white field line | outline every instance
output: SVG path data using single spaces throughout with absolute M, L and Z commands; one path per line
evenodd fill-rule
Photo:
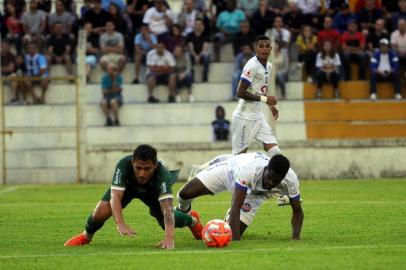
M 4 189 L 0 191 L 0 195 L 3 194 L 15 191 L 16 190 L 20 188 L 16 186 L 15 187 L 11 187 Z
M 219 254 L 223 253 L 234 254 L 261 253 L 274 252 L 278 252 L 282 251 L 287 252 L 325 251 L 332 250 L 345 250 L 376 249 L 394 248 L 399 249 L 406 249 L 406 245 L 355 245 L 353 246 L 338 246 L 316 247 L 304 247 L 302 246 L 298 247 L 276 248 L 241 249 L 235 250 L 224 248 L 226 249 L 188 250 L 178 250 L 166 251 L 162 250 L 150 251 L 117 252 L 80 253 L 66 253 L 44 254 L 9 255 L 1 255 L 0 260 L 11 259 L 36 258 L 61 257 L 75 257 L 106 256 L 137 256 L 158 255 L 173 254 Z M 79 249 L 82 247 L 74 247 Z M 74 249 L 70 248 L 68 249 L 72 250 Z

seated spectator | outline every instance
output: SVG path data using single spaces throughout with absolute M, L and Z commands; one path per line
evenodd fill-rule
M 181 27 L 177 24 L 173 24 L 170 28 L 171 29 L 170 34 L 165 41 L 165 45 L 166 49 L 173 53 L 175 47 L 178 46 L 182 47 L 183 49 L 186 45 L 186 39 L 183 35 L 182 37 L 182 31 Z
M 157 38 L 154 34 L 150 33 L 149 29 L 147 25 L 142 25 L 140 29 L 140 33 L 138 33 L 135 37 L 134 41 L 135 53 L 135 78 L 132 83 L 134 84 L 138 84 L 139 82 L 139 78 L 142 64 L 143 65 L 145 65 L 146 61 L 146 56 L 149 51 L 155 48 L 155 47 L 157 43 Z
M 344 33 L 341 37 L 341 44 L 343 52 L 344 67 L 345 73 L 345 78 L 348 80 L 352 79 L 350 77 L 351 72 L 350 63 L 354 62 L 359 65 L 359 80 L 365 80 L 365 68 L 367 64 L 367 55 L 365 52 L 365 47 L 366 43 L 365 38 L 362 33 L 358 31 L 358 27 L 356 21 L 349 21 L 348 31 Z
M 243 11 L 247 20 L 249 20 L 253 17 L 252 16 L 257 9 L 259 4 L 259 0 L 237 0 L 237 8 Z
M 256 34 L 257 35 L 264 35 L 267 29 L 272 27 L 275 15 L 268 7 L 267 4 L 267 0 L 259 0 L 259 5 L 257 10 L 256 10 L 252 16 L 251 21 L 252 29 Z
M 22 54 L 18 54 L 16 60 L 16 73 L 15 71 L 16 77 L 16 90 L 18 102 L 18 104 L 24 105 L 28 105 L 32 104 L 31 101 L 32 100 L 34 103 L 38 103 L 39 98 L 36 95 L 33 88 L 31 87 L 27 81 L 22 79 L 24 78 L 26 73 L 26 69 L 24 61 L 24 57 Z M 29 94 L 31 97 L 31 100 L 27 99 Z
M 209 43 L 209 39 L 204 33 L 205 27 L 202 19 L 196 19 L 195 24 L 194 32 L 188 35 L 187 42 L 191 59 L 193 65 L 200 62 L 203 66 L 202 82 L 208 82 L 208 78 L 210 59 Z M 194 71 L 193 72 L 194 75 Z
M 354 12 L 357 13 L 361 11 L 365 8 L 367 0 L 356 0 L 355 6 L 354 8 Z M 374 6 L 378 8 L 381 8 L 381 1 L 379 0 L 374 0 Z
M 285 15 L 288 11 L 289 13 L 289 4 L 288 0 L 270 0 L 269 2 L 270 10 L 275 14 L 281 16 Z
M 234 66 L 234 71 L 232 79 L 232 99 L 236 99 L 237 90 L 240 79 L 243 69 L 245 65 L 248 61 L 250 59 L 255 55 L 251 46 L 247 44 L 242 46 L 241 52 L 235 57 Z
M 298 48 L 299 54 L 298 58 L 300 65 L 304 65 L 305 71 L 309 82 L 312 82 L 314 78 L 314 67 L 316 58 L 317 50 L 317 37 L 314 35 L 310 26 L 305 25 L 302 29 L 301 33 L 296 40 L 296 44 Z
M 32 0 L 30 3 L 30 7 L 28 12 L 23 15 L 21 20 L 22 22 L 25 35 L 24 34 L 23 41 L 26 46 L 29 43 L 36 43 L 40 49 L 44 40 L 43 32 L 45 34 L 45 25 L 46 15 L 43 11 L 38 9 L 38 4 L 36 0 Z
M 398 30 L 394 31 L 391 35 L 390 44 L 391 42 L 392 47 L 397 53 L 399 60 L 401 71 L 400 71 L 403 77 L 403 73 L 405 77 L 406 80 L 406 74 L 405 70 L 406 64 L 406 20 L 404 19 L 399 19 L 398 24 Z
M 21 15 L 25 12 L 26 8 L 26 1 L 24 0 L 4 0 L 3 3 L 3 10 L 7 10 L 7 5 L 11 4 L 15 9 L 16 15 L 20 18 Z
M 236 34 L 236 35 L 233 42 L 233 47 L 234 55 L 238 54 L 242 51 L 242 47 L 246 45 L 252 46 L 254 45 L 256 36 L 251 30 L 250 26 L 249 21 L 242 21 L 240 24 L 240 32 Z
M 220 50 L 221 46 L 227 43 L 233 42 L 234 37 L 240 30 L 240 23 L 246 19 L 244 13 L 240 10 L 236 8 L 236 0 L 227 0 L 227 9 L 221 12 L 218 17 L 216 22 L 216 26 L 218 30 L 214 37 L 214 61 L 216 62 L 220 61 Z
M 105 31 L 105 27 L 106 23 L 109 19 L 109 15 L 108 12 L 103 9 L 102 8 L 101 4 L 101 0 L 93 0 L 92 3 L 93 4 L 91 9 L 87 11 L 84 15 L 83 21 L 86 23 L 88 22 L 92 24 L 92 28 L 94 33 L 101 34 Z
M 339 71 L 341 63 L 339 56 L 335 51 L 330 41 L 323 42 L 323 47 L 321 51 L 317 54 L 316 61 L 316 68 L 318 69 L 317 76 L 317 85 L 316 98 L 321 98 L 322 94 L 322 88 L 323 84 L 328 83 L 332 83 L 334 90 L 334 97 L 339 99 L 339 91 L 338 87 L 339 77 Z
M 171 76 L 175 76 L 176 80 L 176 90 L 177 88 L 176 102 L 181 102 L 181 97 L 179 92 L 183 87 L 187 88 L 188 94 L 188 102 L 194 102 L 194 98 L 192 94 L 192 88 L 193 78 L 190 57 L 184 53 L 183 47 L 177 45 L 174 49 L 174 56 L 176 64 L 174 70 L 174 74 Z
M 132 23 L 129 17 L 126 13 L 120 12 L 119 6 L 115 3 L 111 3 L 108 10 L 109 14 L 109 20 L 113 21 L 115 25 L 115 30 L 123 35 L 124 39 L 124 42 L 128 58 L 131 59 L 128 61 L 131 61 L 134 54 L 133 41 L 134 36 L 133 34 Z
M 134 33 L 138 33 L 140 28 L 142 25 L 143 18 L 145 13 L 148 9 L 149 8 L 151 3 L 147 0 L 127 0 L 127 13 L 131 21 Z
M 62 24 L 62 33 L 70 35 L 69 37 L 73 40 L 74 40 L 74 36 L 72 33 L 73 24 L 75 23 L 75 17 L 70 13 L 65 10 L 65 6 L 62 0 L 57 0 L 55 3 L 55 12 L 49 15 L 48 18 L 48 24 L 49 30 L 48 28 L 49 33 L 50 33 L 54 32 L 52 28 L 57 22 Z
M 385 20 L 383 19 L 378 19 L 375 23 L 374 31 L 369 33 L 368 37 L 367 38 L 367 45 L 369 53 L 372 55 L 375 49 L 379 49 L 380 47 L 380 40 L 384 38 L 389 40 L 389 36 L 385 28 Z
M 11 94 L 12 92 L 10 104 L 14 104 L 18 102 L 17 95 L 17 81 L 11 79 L 16 76 L 15 75 L 16 67 L 16 57 L 11 51 L 9 42 L 6 40 L 2 40 L 1 43 L 1 77 L 6 79 L 5 82 L 11 89 Z
M 28 52 L 25 56 L 24 60 L 26 67 L 27 76 L 32 78 L 29 83 L 29 87 L 32 88 L 37 85 L 40 85 L 42 91 L 41 96 L 38 100 L 33 103 L 45 104 L 45 95 L 48 89 L 49 83 L 49 73 L 48 68 L 49 68 L 46 57 L 42 54 L 38 53 L 37 45 L 33 43 L 29 43 L 27 50 Z
M 330 1 L 325 1 L 326 9 L 325 15 L 333 17 L 339 12 L 342 7 L 343 4 L 347 4 L 348 6 L 348 1 L 336 0 L 328 0 Z M 346 3 L 343 3 L 344 2 Z
M 179 14 L 178 19 L 178 24 L 182 27 L 180 28 L 184 29 L 182 33 L 185 37 L 186 36 L 194 31 L 195 21 L 198 18 L 203 18 L 203 14 L 198 10 L 194 7 L 194 1 L 192 0 L 185 0 L 183 8 L 181 13 Z
M 279 86 L 281 93 L 281 98 L 284 99 L 286 98 L 286 83 L 288 75 L 288 71 L 289 65 L 288 60 L 286 55 L 282 52 L 278 43 L 274 44 L 275 51 L 275 55 L 273 63 L 273 65 L 276 71 L 276 85 Z
M 148 102 L 151 103 L 158 103 L 159 99 L 155 98 L 153 95 L 153 90 L 157 84 L 169 85 L 169 93 L 168 102 L 172 103 L 176 102 L 175 98 L 176 90 L 176 77 L 172 75 L 176 64 L 173 55 L 166 49 L 163 41 L 158 41 L 156 48 L 148 52 L 147 57 L 147 65 L 149 69 L 149 73 L 147 76 L 147 83 L 149 95 Z
M 123 0 L 102 0 L 102 8 L 107 11 L 109 11 L 109 9 L 112 4 L 116 6 L 119 10 L 120 13 L 123 13 L 125 8 L 125 4 Z
M 106 118 L 105 126 L 119 126 L 120 122 L 118 117 L 119 113 L 119 108 L 123 105 L 122 92 L 123 79 L 118 70 L 117 66 L 113 63 L 109 63 L 107 69 L 107 73 L 103 75 L 101 83 L 102 91 L 103 96 L 100 105 L 102 110 Z
M 350 20 L 356 20 L 356 16 L 350 11 L 349 6 L 347 3 L 342 3 L 344 4 L 341 4 L 339 11 L 334 17 L 333 24 L 333 28 L 341 33 L 347 31 L 347 26 Z
M 49 64 L 64 64 L 66 68 L 69 75 L 73 75 L 72 54 L 72 49 L 71 40 L 67 34 L 63 33 L 63 24 L 60 22 L 58 22 L 53 25 L 53 34 L 49 38 L 47 42 L 47 58 Z
M 276 16 L 274 22 L 274 26 L 272 29 L 268 29 L 266 33 L 265 34 L 267 37 L 272 38 L 273 37 L 276 43 L 277 42 L 278 43 L 280 47 L 282 52 L 286 54 L 287 57 L 291 39 L 291 33 L 285 28 L 284 27 L 283 20 L 281 16 Z
M 399 100 L 403 98 L 402 97 L 400 91 L 399 61 L 399 59 L 395 51 L 389 48 L 389 43 L 388 39 L 384 38 L 380 40 L 380 48 L 375 51 L 370 64 L 371 71 L 370 84 L 370 99 L 374 101 L 377 99 L 377 81 L 389 81 L 393 83 L 395 94 L 395 99 Z
M 317 35 L 318 45 L 319 48 L 321 49 L 326 41 L 329 41 L 333 47 L 334 50 L 338 51 L 340 47 L 340 33 L 336 30 L 332 28 L 333 24 L 333 19 L 330 17 L 326 16 L 324 19 L 323 30 L 319 31 Z
M 392 29 L 396 30 L 398 27 L 398 23 L 399 19 L 403 19 L 406 20 L 406 0 L 399 0 L 398 2 L 399 10 L 393 13 L 391 19 L 391 29 Z
M 227 0 L 210 0 L 209 10 L 210 14 L 210 17 L 213 25 L 215 25 L 217 19 L 220 13 L 226 10 L 227 8 Z
M 293 40 L 296 40 L 296 38 L 300 33 L 301 29 L 305 22 L 304 17 L 301 11 L 297 6 L 296 2 L 291 2 L 290 5 L 290 10 L 283 17 L 283 21 L 288 30 L 290 31 L 293 36 Z
M 15 45 L 16 50 L 18 54 L 21 54 L 22 50 L 22 38 L 24 33 L 23 31 L 23 27 L 22 23 L 20 19 L 20 15 L 17 15 L 15 7 L 11 4 L 9 4 L 5 7 L 7 8 L 6 13 L 7 17 L 5 21 L 5 25 L 6 25 L 8 32 L 6 37 L 9 41 Z
M 228 141 L 230 130 L 230 123 L 229 121 L 225 119 L 225 112 L 224 107 L 220 106 L 217 106 L 215 111 L 215 115 L 216 119 L 212 122 L 214 137 L 215 141 Z
M 116 64 L 119 73 L 121 74 L 123 70 L 126 63 L 126 58 L 124 54 L 124 39 L 122 34 L 116 31 L 115 32 L 115 27 L 114 22 L 108 21 L 106 24 L 106 32 L 100 36 L 100 43 L 101 51 L 103 55 L 100 60 L 100 66 L 106 73 L 107 69 L 107 65 L 110 63 Z
M 165 0 L 154 0 L 154 6 L 148 9 L 145 14 L 143 18 L 143 23 L 148 25 L 151 33 L 155 34 L 158 38 L 164 42 L 166 42 L 166 40 L 169 35 L 169 29 L 173 22 L 174 17 L 172 12 L 166 5 Z
M 51 10 L 52 0 L 36 0 L 38 4 L 38 9 L 43 11 L 48 14 L 49 14 Z
M 197 10 L 201 13 L 203 14 L 207 13 L 208 9 L 206 3 L 206 1 L 204 0 L 194 0 L 193 3 L 194 1 L 193 6 L 193 8 Z M 184 3 L 185 5 L 185 0 Z
M 374 23 L 379 19 L 384 17 L 383 16 L 382 9 L 375 6 L 375 0 L 365 0 L 365 6 L 360 11 L 356 13 L 357 21 L 360 24 L 362 32 L 367 31 L 367 33 L 373 31 L 374 27 Z
M 88 22 L 84 25 L 84 29 L 86 32 L 86 36 L 87 40 L 86 45 L 86 79 L 88 83 L 90 80 L 90 76 L 92 71 L 97 65 L 98 59 L 100 54 L 99 35 L 93 32 L 92 29 L 92 24 Z
M 314 28 L 319 29 L 320 27 L 320 20 L 319 22 L 321 11 L 321 1 L 319 0 L 297 0 L 297 5 L 303 14 L 305 23 L 310 26 Z

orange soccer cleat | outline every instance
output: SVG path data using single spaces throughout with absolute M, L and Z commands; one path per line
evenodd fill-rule
M 86 237 L 84 233 L 80 233 L 80 234 L 73 237 L 68 240 L 64 243 L 64 246 L 80 246 L 88 244 L 92 241 L 87 237 Z
M 202 238 L 202 233 L 203 227 L 200 221 L 200 216 L 198 212 L 196 211 L 190 211 L 189 215 L 193 217 L 197 220 L 197 223 L 194 225 L 190 227 L 189 227 L 192 233 L 196 240 L 201 240 Z

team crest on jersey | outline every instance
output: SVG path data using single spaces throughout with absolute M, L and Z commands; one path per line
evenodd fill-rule
M 251 209 L 252 208 L 250 203 L 244 203 L 241 208 L 242 211 L 245 212 L 249 212 Z
M 251 72 L 248 70 L 247 69 L 244 73 L 245 76 L 249 78 L 251 77 Z

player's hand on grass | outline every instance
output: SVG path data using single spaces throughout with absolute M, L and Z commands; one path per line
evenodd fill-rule
M 270 109 L 275 120 L 277 120 L 279 115 L 279 113 L 278 109 L 274 106 L 270 106 Z
M 155 246 L 158 248 L 160 248 L 170 250 L 175 248 L 175 244 L 173 239 L 165 239 L 161 241 Z
M 125 236 L 134 237 L 135 233 L 135 231 L 131 228 L 125 224 L 123 223 L 119 223 L 121 224 L 117 224 L 117 231 L 118 231 L 120 235 Z
M 271 106 L 272 105 L 276 105 L 278 101 L 276 97 L 272 96 L 267 96 L 267 101 L 266 103 Z

